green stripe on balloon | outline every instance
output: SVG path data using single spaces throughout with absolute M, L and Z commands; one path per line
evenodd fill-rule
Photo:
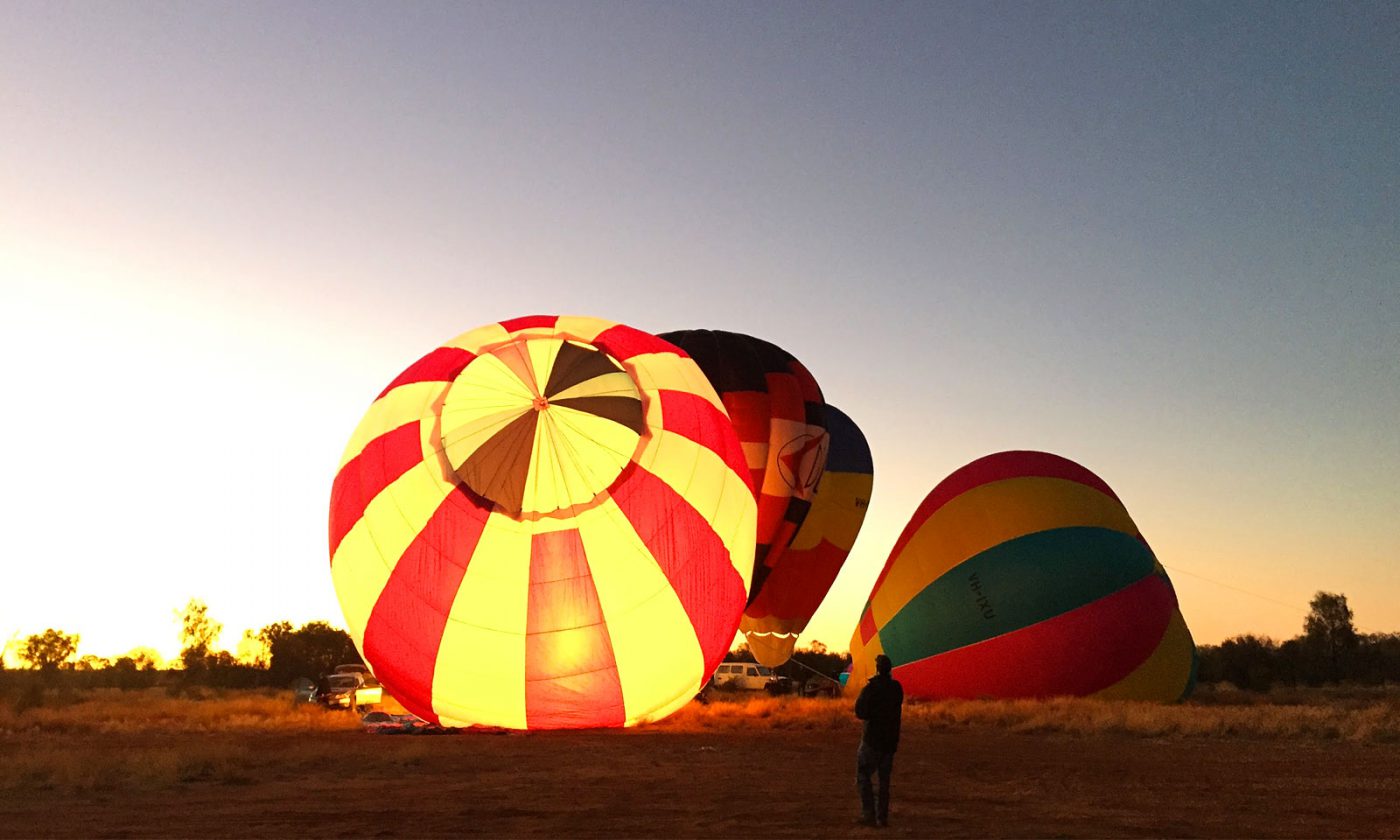
M 1113 530 L 1094 527 L 1069 527 L 1028 534 L 999 544 L 965 560 L 929 584 L 879 630 L 883 649 L 896 664 L 916 661 L 1027 627 L 1077 608 L 1129 586 L 1155 571 L 1155 560 L 1149 549 L 1136 537 Z

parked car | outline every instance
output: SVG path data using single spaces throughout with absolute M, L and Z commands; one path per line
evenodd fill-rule
M 816 697 L 820 696 L 833 697 L 839 695 L 842 689 L 842 684 L 836 680 L 820 676 L 813 676 L 801 686 L 801 697 Z
M 798 689 L 799 685 L 796 681 L 791 678 L 784 676 L 772 676 L 764 686 L 764 690 L 771 695 L 784 695 L 793 693 Z
M 334 673 L 323 677 L 317 688 L 314 700 L 329 708 L 341 708 L 356 709 L 378 705 L 383 699 L 383 688 L 372 675 L 367 673 L 352 672 L 350 673 Z
M 769 668 L 750 662 L 727 662 L 719 665 L 713 677 L 713 681 L 717 688 L 727 689 L 761 691 L 765 689 L 773 674 Z

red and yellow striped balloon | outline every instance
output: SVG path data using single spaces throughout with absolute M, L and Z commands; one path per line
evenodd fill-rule
M 1166 573 L 1116 495 L 1100 477 L 1073 461 L 1045 452 L 1013 451 L 984 456 L 952 473 L 929 493 L 896 543 L 866 605 L 851 643 L 853 666 L 847 689 L 858 692 L 873 673 L 875 655 L 888 654 L 908 695 L 918 697 L 1041 697 L 1068 695 L 1171 701 L 1188 694 L 1194 682 L 1195 648 Z
M 377 397 L 349 441 L 333 486 L 330 519 L 332 577 L 351 635 L 373 672 L 412 713 L 446 725 L 487 725 L 525 729 L 621 726 L 662 718 L 690 700 L 722 659 L 740 621 L 753 562 L 756 506 L 746 481 L 745 456 L 718 396 L 694 363 L 672 344 L 633 328 L 593 318 L 533 315 L 464 333 L 411 365 Z

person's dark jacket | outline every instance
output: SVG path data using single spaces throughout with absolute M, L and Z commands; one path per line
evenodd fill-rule
M 903 693 L 901 684 L 888 675 L 877 675 L 868 681 L 858 697 L 855 706 L 856 717 L 864 721 L 863 741 L 873 749 L 894 754 L 898 745 L 900 734 Z

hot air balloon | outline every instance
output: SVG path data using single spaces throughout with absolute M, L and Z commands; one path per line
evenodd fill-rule
M 409 711 L 434 723 L 531 729 L 621 726 L 662 718 L 691 699 L 722 659 L 739 623 L 752 566 L 756 513 L 743 452 L 718 396 L 698 368 L 671 344 L 633 328 L 592 318 L 535 316 L 496 323 L 462 334 L 411 365 L 375 399 L 351 438 L 333 485 L 330 515 L 331 576 L 351 635 L 375 675 Z
M 808 514 L 759 593 L 746 608 L 743 626 L 753 657 L 764 666 L 777 667 L 790 659 L 797 639 L 825 597 L 854 544 L 868 508 L 873 482 L 873 464 L 868 446 L 858 426 L 846 415 L 828 402 L 825 407 L 829 445 L 826 466 L 815 493 Z
M 659 334 L 685 351 L 699 366 L 720 395 L 743 446 L 758 506 L 757 543 L 749 597 L 750 604 L 757 599 L 811 506 L 811 500 L 826 463 L 828 442 L 823 397 L 814 377 L 792 355 L 767 341 L 738 333 L 706 330 L 686 330 Z M 748 632 L 752 623 L 747 613 L 740 628 Z
M 911 697 L 1022 698 L 1066 695 L 1173 701 L 1188 694 L 1194 682 L 1195 648 L 1165 571 L 1110 487 L 1093 472 L 1065 458 L 1043 452 L 1013 451 L 986 456 L 955 471 L 930 492 L 900 536 L 875 585 L 852 640 L 853 670 L 848 689 L 858 691 L 874 672 L 874 656 L 884 652 L 894 663 L 894 674 Z

